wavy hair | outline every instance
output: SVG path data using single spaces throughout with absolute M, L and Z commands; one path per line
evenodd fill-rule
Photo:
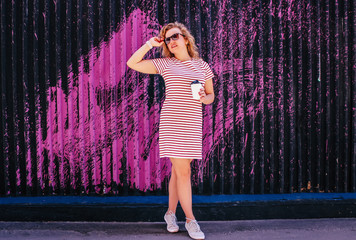
M 173 22 L 175 23 L 169 23 L 162 27 L 160 31 L 160 37 L 165 38 L 165 35 L 167 31 L 173 28 L 177 28 L 181 31 L 184 36 L 185 39 L 188 40 L 187 48 L 189 56 L 197 59 L 199 58 L 199 54 L 198 49 L 195 43 L 195 39 L 190 32 L 187 27 L 183 24 L 178 22 Z M 174 54 L 170 52 L 168 48 L 165 43 L 161 45 L 162 49 L 162 53 L 163 57 L 174 57 Z

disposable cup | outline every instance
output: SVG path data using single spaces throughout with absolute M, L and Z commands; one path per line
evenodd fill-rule
M 197 80 L 196 80 L 192 82 L 191 85 L 191 89 L 194 100 L 195 99 L 199 100 L 200 98 L 200 97 L 199 93 L 201 88 L 202 88 L 202 84 Z

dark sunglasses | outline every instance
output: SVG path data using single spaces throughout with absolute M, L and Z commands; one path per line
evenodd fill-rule
M 164 40 L 167 46 L 170 42 L 171 40 L 171 39 L 176 41 L 177 40 L 179 39 L 179 35 L 183 35 L 181 36 L 185 37 L 185 35 L 181 33 L 176 33 L 171 36 L 167 38 L 164 39 L 166 40 Z

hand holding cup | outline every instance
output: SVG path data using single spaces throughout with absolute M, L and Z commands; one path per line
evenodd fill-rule
M 205 99 L 206 95 L 206 94 L 204 86 L 201 87 L 203 88 L 201 88 L 199 93 L 200 97 L 200 102 L 203 103 L 204 103 L 204 102 L 206 98 Z

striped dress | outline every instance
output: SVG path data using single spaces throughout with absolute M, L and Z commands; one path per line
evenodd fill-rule
M 166 95 L 164 103 L 161 109 L 159 131 L 159 143 L 160 157 L 184 158 L 191 159 L 202 159 L 202 104 L 199 100 L 193 99 L 190 85 L 193 80 L 198 80 L 204 85 L 206 81 L 214 76 L 208 64 L 204 61 L 200 59 L 194 59 L 186 61 L 181 61 L 173 57 L 171 58 L 163 58 L 151 59 L 158 72 L 164 78 L 166 89 Z

